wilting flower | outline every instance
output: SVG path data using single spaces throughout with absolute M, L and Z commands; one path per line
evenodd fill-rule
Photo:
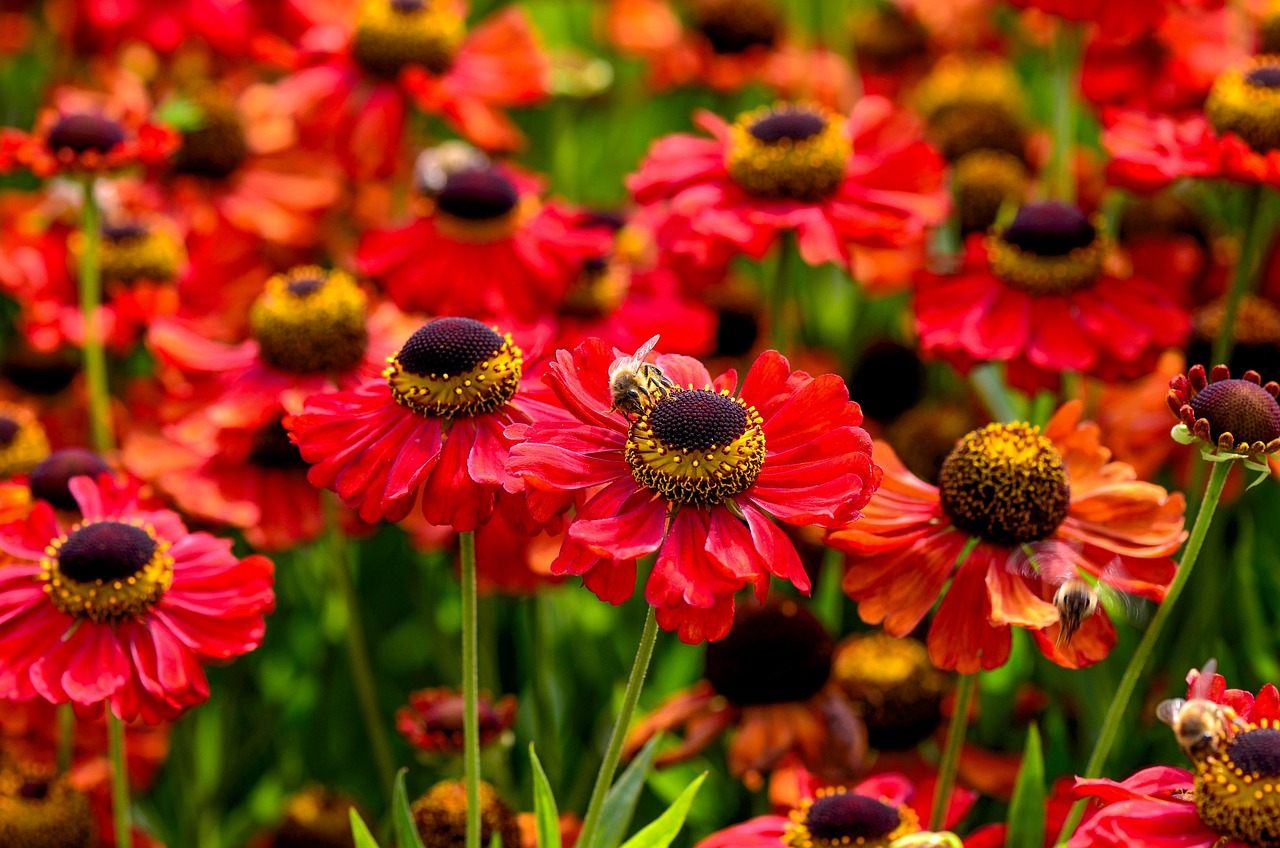
M 627 739 L 626 750 L 633 753 L 655 735 L 683 726 L 686 738 L 677 748 L 660 753 L 655 762 L 660 766 L 676 763 L 697 755 L 730 728 L 736 729 L 727 754 L 729 773 L 758 789 L 762 774 L 796 758 L 807 769 L 830 781 L 848 780 L 862 773 L 867 734 L 851 703 L 832 680 L 833 641 L 818 619 L 793 600 L 741 606 L 726 638 L 706 645 L 705 680 L 671 697 L 636 724 Z
M 859 101 L 846 121 L 818 105 L 781 103 L 742 114 L 732 125 L 709 113 L 699 113 L 694 119 L 713 139 L 681 134 L 657 140 L 638 172 L 627 183 L 640 205 L 656 207 L 666 219 L 659 230 L 659 243 L 686 262 L 701 266 L 726 263 L 735 252 L 761 259 L 783 232 L 795 230 L 801 257 L 811 266 L 831 262 L 848 267 L 853 259 L 850 246 L 903 247 L 921 242 L 927 227 L 941 221 L 946 211 L 941 159 L 919 136 L 915 121 L 883 98 L 869 96 Z
M 1051 201 L 1025 204 L 1007 227 L 988 236 L 970 235 L 962 269 L 954 276 L 922 271 L 917 277 L 915 312 L 922 351 L 940 356 L 964 371 L 981 362 L 1006 361 L 1009 382 L 1030 390 L 1055 385 L 1063 371 L 1082 372 L 1110 380 L 1135 378 L 1149 372 L 1164 348 L 1184 343 L 1190 330 L 1190 315 L 1155 282 L 1135 275 L 1120 280 L 1104 267 L 1112 245 L 1077 207 Z
M 411 804 L 411 808 L 414 824 L 425 846 L 429 848 L 443 848 L 465 842 L 467 810 L 467 795 L 465 783 L 461 780 L 448 780 L 438 783 Z M 480 784 L 481 826 L 481 843 L 487 845 L 496 836 L 501 838 L 503 845 L 520 846 L 521 842 L 517 817 L 492 785 L 482 780 Z
M 851 788 L 843 786 L 822 786 L 801 774 L 801 801 L 786 815 L 773 814 L 757 817 L 714 834 L 698 843 L 697 848 L 810 848 L 821 845 L 855 845 L 870 848 L 884 848 L 898 839 L 922 832 L 930 814 L 933 792 L 920 792 L 904 775 L 888 773 L 874 776 Z M 943 825 L 952 826 L 964 816 L 977 796 L 970 791 L 958 788 L 954 791 Z
M 1226 365 L 1216 365 L 1207 377 L 1204 366 L 1197 364 L 1184 375 L 1177 376 L 1169 383 L 1168 406 L 1181 421 L 1172 434 L 1177 441 L 1187 444 L 1199 441 L 1203 446 L 1202 455 L 1215 461 L 1244 460 L 1248 466 L 1267 473 L 1266 457 L 1280 453 L 1280 384 L 1272 380 L 1263 385 L 1257 371 L 1246 371 L 1242 379 L 1232 379 Z
M 404 519 L 421 496 L 421 509 L 428 522 L 465 531 L 476 529 L 492 515 L 504 484 L 512 483 L 504 467 L 513 440 L 503 432 L 508 426 L 546 416 L 563 418 L 565 413 L 530 396 L 531 382 L 522 387 L 526 364 L 523 351 L 511 337 L 473 319 L 453 317 L 432 320 L 417 330 L 389 360 L 380 378 L 366 380 L 355 389 L 311 396 L 303 413 L 286 418 L 284 423 L 305 459 L 313 465 L 308 477 L 314 485 L 333 490 L 367 522 Z
M 396 728 L 414 748 L 427 753 L 462 753 L 464 745 L 464 703 L 462 693 L 456 689 L 434 688 L 414 691 L 409 696 L 407 705 L 399 708 L 396 713 Z M 482 746 L 492 743 L 509 730 L 516 717 L 516 698 L 508 695 L 495 702 L 482 694 L 479 700 L 479 738 Z
M 635 592 L 637 559 L 657 552 L 657 561 L 646 582 L 645 598 L 656 609 L 659 623 L 690 644 L 726 636 L 732 623 L 735 593 L 750 585 L 762 596 L 772 575 L 808 592 L 811 584 L 793 544 L 769 516 L 794 525 L 839 526 L 855 519 L 879 483 L 880 473 L 869 457 L 870 438 L 861 427 L 862 415 L 839 377 L 792 372 L 786 359 L 774 350 L 759 356 L 739 388 L 735 371 L 713 379 L 703 365 L 690 358 L 667 354 L 654 360 L 676 388 L 652 401 L 634 420 L 612 411 L 609 370 L 619 354 L 598 339 L 588 339 L 572 352 L 559 351 L 546 380 L 576 422 L 536 424 L 523 432 L 507 469 L 534 490 L 584 493 L 595 488 L 570 525 L 553 573 L 583 575 L 584 583 L 603 600 L 620 604 Z
M 1100 445 L 1098 426 L 1080 422 L 1081 405 L 1076 401 L 1061 407 L 1044 430 L 1021 422 L 988 425 L 965 435 L 944 463 L 937 488 L 913 477 L 884 443 L 875 443 L 875 460 L 885 468 L 884 484 L 856 524 L 828 534 L 828 543 L 851 554 L 844 585 L 866 623 L 881 624 L 891 636 L 912 633 L 951 580 L 928 635 L 929 653 L 936 667 L 969 673 L 999 667 L 1007 660 L 1011 642 L 1010 625 L 1031 629 L 1042 652 L 1059 665 L 1078 668 L 1102 660 L 1115 644 L 1115 630 L 1104 608 L 1087 618 L 1070 638 L 1059 638 L 1063 619 L 1054 601 L 1059 586 L 1047 576 L 1028 572 L 1014 563 L 1025 546 L 1048 542 L 1056 558 L 1120 591 L 1160 600 L 1175 568 L 1170 556 L 1182 543 L 1184 499 L 1156 485 L 1137 481 L 1131 467 L 1110 460 L 1110 452 Z M 958 561 L 971 540 L 977 542 L 965 559 Z
M 77 476 L 68 486 L 84 519 L 69 525 L 47 503 L 39 502 L 27 520 L 9 525 L 0 534 L 0 549 L 18 560 L 0 570 L 4 609 L 0 614 L 0 637 L 11 647 L 0 660 L 0 697 L 24 700 L 39 696 L 56 703 L 70 702 L 83 707 L 109 702 L 113 713 L 124 720 L 139 718 L 151 723 L 176 716 L 209 697 L 202 662 L 229 659 L 257 648 L 264 631 L 264 614 L 273 608 L 272 563 L 260 555 L 238 560 L 231 552 L 231 541 L 188 531 L 174 512 L 141 508 L 134 485 L 120 484 L 103 474 L 97 481 Z

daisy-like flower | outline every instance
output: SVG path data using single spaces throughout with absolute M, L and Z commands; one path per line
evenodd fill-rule
M 1169 383 L 1168 406 L 1181 421 L 1172 431 L 1173 438 L 1183 444 L 1202 443 L 1202 456 L 1211 461 L 1243 460 L 1247 467 L 1263 472 L 1254 485 L 1269 475 L 1267 457 L 1280 453 L 1280 384 L 1273 380 L 1263 385 L 1257 371 L 1246 371 L 1241 379 L 1232 379 L 1226 365 L 1216 365 L 1208 375 L 1203 365 L 1196 364 L 1184 375 L 1178 375 Z
M 414 691 L 409 696 L 407 705 L 399 708 L 396 713 L 396 728 L 413 747 L 425 753 L 461 753 L 464 747 L 463 696 L 459 690 L 446 688 L 434 688 Z M 481 746 L 495 742 L 511 728 L 516 716 L 516 698 L 509 694 L 495 702 L 482 694 L 479 700 L 479 733 Z
M 1069 638 L 1059 638 L 1063 619 L 1054 601 L 1059 584 L 1015 564 L 1034 545 L 1047 545 L 1077 573 L 1121 591 L 1159 601 L 1176 568 L 1170 557 L 1183 541 L 1184 498 L 1136 478 L 1130 466 L 1110 461 L 1110 452 L 1100 445 L 1098 426 L 1080 422 L 1081 404 L 1073 401 L 1058 410 L 1044 430 L 1020 422 L 988 425 L 966 435 L 946 459 L 936 488 L 909 474 L 885 443 L 876 442 L 875 460 L 885 468 L 884 484 L 856 524 L 828 534 L 828 543 L 850 554 L 844 588 L 858 604 L 861 618 L 896 637 L 912 633 L 951 581 L 928 633 L 929 654 L 936 667 L 970 673 L 1003 665 L 1009 655 L 1012 625 L 1031 629 L 1042 652 L 1059 665 L 1075 668 L 1101 661 L 1115 644 L 1115 628 L 1101 605 Z M 956 561 L 971 542 L 976 543 L 959 566 Z
M 965 155 L 977 150 L 1000 150 L 1024 159 L 1027 155 L 1026 93 L 1013 67 L 1004 59 L 988 56 L 974 58 L 959 54 L 949 54 L 936 62 L 930 73 L 911 94 L 912 104 L 924 121 L 926 136 L 949 162 L 956 162 Z
M 915 313 L 922 351 L 941 357 L 963 371 L 981 362 L 1006 361 L 1010 383 L 1028 389 L 1056 386 L 1062 372 L 1070 370 L 1112 380 L 1140 377 L 1153 367 L 1162 349 L 1183 344 L 1190 331 L 1190 315 L 1155 282 L 1135 275 L 1121 280 L 1104 267 L 1113 245 L 1077 207 L 1053 201 L 1024 204 L 1007 227 L 986 237 L 970 236 L 961 270 L 953 276 L 924 271 L 917 275 Z
M 628 736 L 625 749 L 632 754 L 654 736 L 683 726 L 686 738 L 678 747 L 661 753 L 655 762 L 661 767 L 696 756 L 730 728 L 736 729 L 727 753 L 728 771 L 752 789 L 759 789 L 764 774 L 796 759 L 808 770 L 830 781 L 848 780 L 863 772 L 867 733 L 852 704 L 832 680 L 833 639 L 814 615 L 793 600 L 741 606 L 728 636 L 706 647 L 705 680 L 669 698 L 651 714 L 639 720 Z
M 95 0 L 73 0 L 67 13 L 58 15 L 53 24 L 65 28 L 67 37 L 81 50 L 108 54 L 127 42 L 140 42 L 163 54 L 171 54 L 190 40 L 229 56 L 246 55 L 255 32 L 252 0 L 181 0 L 172 3 L 165 0 L 126 0 L 122 2 L 102 3 Z
M 862 414 L 839 377 L 792 372 L 786 359 L 774 350 L 760 355 L 739 387 L 735 371 L 714 379 L 697 360 L 668 354 L 654 360 L 676 388 L 651 403 L 633 420 L 612 412 L 609 370 L 619 353 L 597 339 L 588 339 L 573 351 L 559 351 L 546 379 L 575 422 L 537 424 L 523 432 L 507 469 L 536 491 L 585 493 L 594 489 L 570 526 L 552 572 L 579 575 L 601 599 L 619 605 L 636 589 L 636 560 L 657 552 L 657 561 L 646 582 L 645 599 L 657 609 L 657 622 L 690 644 L 723 638 L 732 625 L 735 592 L 752 585 L 762 596 L 774 575 L 808 592 L 811 584 L 793 544 L 769 516 L 794 525 L 840 526 L 856 518 L 879 484 L 880 470 L 870 461 L 870 438 L 861 427 Z
M 359 271 L 377 281 L 403 310 L 450 314 L 510 314 L 528 320 L 550 313 L 561 304 L 584 262 L 607 251 L 611 236 L 606 228 L 588 226 L 590 219 L 555 202 L 540 202 L 532 182 L 502 168 L 483 165 L 440 175 L 440 186 L 428 203 L 431 212 L 406 225 L 365 234 L 355 255 Z
M 901 774 L 887 773 L 874 776 L 854 786 L 823 786 L 801 772 L 800 779 L 801 801 L 785 815 L 773 814 L 757 817 L 714 834 L 698 843 L 697 848 L 812 848 L 816 846 L 858 846 L 862 848 L 884 848 L 899 839 L 923 832 L 932 805 L 932 792 L 919 791 L 911 781 Z M 977 796 L 970 791 L 958 788 L 954 791 L 944 822 L 945 827 L 954 826 L 966 813 Z
M 661 218 L 659 243 L 686 263 L 723 266 L 736 252 L 761 259 L 782 232 L 795 230 L 801 255 L 810 266 L 832 262 L 848 268 L 853 259 L 851 245 L 870 247 L 903 247 L 921 242 L 928 227 L 941 221 L 948 206 L 942 187 L 942 160 L 920 137 L 915 121 L 882 97 L 860 99 L 846 122 L 818 105 L 781 103 L 744 113 L 731 125 L 711 113 L 699 113 L 694 121 L 713 138 L 679 134 L 656 141 L 637 173 L 628 178 L 628 186 L 641 206 L 654 207 Z
M 367 522 L 405 519 L 421 496 L 422 513 L 430 524 L 451 526 L 458 531 L 474 530 L 491 517 L 503 485 L 518 489 L 504 469 L 513 439 L 504 433 L 508 426 L 547 416 L 564 418 L 564 412 L 536 398 L 536 387 L 525 374 L 526 360 L 512 338 L 472 318 L 451 317 L 432 320 L 413 333 L 399 350 L 390 356 L 380 378 L 366 380 L 353 390 L 313 395 L 306 403 L 304 412 L 284 420 L 304 459 L 313 465 L 308 477 L 314 486 L 333 490 Z
M 228 541 L 189 531 L 174 512 L 141 508 L 135 485 L 121 484 L 102 474 L 97 481 L 78 476 L 68 484 L 83 519 L 70 524 L 56 516 L 52 506 L 39 502 L 29 518 L 0 531 L 0 548 L 16 560 L 0 570 L 4 608 L 0 615 L 0 636 L 11 648 L 0 661 L 0 697 L 24 700 L 38 696 L 53 702 L 88 707 L 106 702 L 119 719 L 154 722 L 175 717 L 209 697 L 202 662 L 226 660 L 257 648 L 264 632 L 264 615 L 274 607 L 272 562 L 258 555 L 237 560 Z

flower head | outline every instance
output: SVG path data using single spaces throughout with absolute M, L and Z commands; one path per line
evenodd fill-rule
M 750 585 L 763 595 L 772 574 L 807 592 L 811 586 L 794 546 L 768 516 L 793 524 L 832 527 L 855 517 L 879 483 L 879 471 L 871 462 L 861 414 L 839 377 L 792 373 L 786 359 L 772 350 L 759 357 L 739 387 L 734 371 L 714 379 L 697 360 L 675 355 L 658 356 L 655 364 L 675 386 L 631 417 L 611 413 L 610 368 L 620 355 L 597 339 L 589 339 L 572 352 L 560 350 L 546 380 L 576 422 L 537 424 L 523 431 L 507 470 L 536 491 L 590 493 L 571 524 L 552 572 L 582 575 L 587 586 L 603 599 L 620 604 L 635 591 L 636 559 L 657 552 L 657 562 L 646 582 L 645 597 L 658 611 L 658 622 L 691 643 L 725 637 L 733 620 L 733 594 Z
M 407 705 L 397 709 L 396 726 L 400 733 L 418 750 L 429 753 L 446 752 L 459 753 L 463 751 L 463 695 L 457 689 L 433 688 L 414 691 L 409 696 Z M 482 746 L 494 742 L 510 729 L 516 717 L 516 699 L 509 695 L 495 702 L 482 695 L 479 701 L 480 742 Z
M 7 759 L 0 767 L 0 844 L 19 846 L 49 846 L 53 848 L 88 848 L 96 843 L 96 827 L 87 797 L 72 787 L 65 776 L 56 775 L 53 769 Z
M 289 797 L 285 805 L 284 816 L 270 843 L 271 848 L 348 848 L 351 843 L 351 811 L 357 807 L 354 800 L 345 794 L 319 786 L 309 786 Z
M 1179 375 L 1170 382 L 1167 398 L 1169 407 L 1180 420 L 1173 433 L 1175 439 L 1183 443 L 1202 442 L 1204 455 L 1216 459 L 1242 459 L 1266 472 L 1265 457 L 1280 452 L 1280 385 L 1271 380 L 1263 386 L 1258 372 L 1248 371 L 1239 379 L 1232 379 L 1228 367 L 1216 365 L 1207 376 L 1203 365 L 1195 365 L 1184 375 Z
M 172 129 L 140 118 L 115 115 L 104 107 L 86 105 L 79 107 L 56 108 L 43 111 L 32 134 L 17 142 L 12 154 L 14 163 L 42 177 L 63 173 L 100 173 L 135 165 L 157 165 L 163 163 L 177 147 L 178 137 Z
M 37 504 L 30 517 L 0 530 L 0 548 L 18 561 L 0 570 L 5 609 L 1 615 L 3 638 L 24 647 L 4 657 L 0 679 L 0 697 L 24 700 L 38 695 L 50 701 L 90 706 L 108 702 L 116 716 L 153 722 L 174 717 L 209 697 L 202 661 L 228 659 L 257 648 L 264 630 L 263 615 L 273 607 L 272 564 L 260 555 L 239 560 L 230 552 L 230 542 L 187 530 L 174 512 L 141 508 L 135 486 L 121 485 L 105 474 L 96 480 L 75 476 L 68 485 L 83 519 L 68 525 L 46 503 Z
M 465 841 L 467 810 L 467 795 L 465 783 L 460 780 L 447 780 L 435 785 L 411 805 L 413 820 L 425 848 L 454 848 Z M 487 844 L 496 836 L 500 836 L 503 845 L 521 846 L 517 818 L 492 785 L 482 781 L 480 785 L 482 844 Z

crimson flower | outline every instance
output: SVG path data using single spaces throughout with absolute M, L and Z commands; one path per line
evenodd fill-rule
M 560 350 L 545 379 L 575 421 L 538 423 L 514 432 L 522 441 L 513 448 L 507 471 L 535 491 L 590 493 L 569 527 L 552 573 L 579 575 L 601 599 L 619 605 L 635 592 L 637 559 L 657 552 L 657 561 L 646 582 L 645 597 L 657 610 L 658 622 L 688 643 L 724 638 L 732 624 L 735 592 L 750 585 L 763 597 L 773 575 L 808 593 L 811 584 L 792 542 L 769 517 L 796 525 L 835 527 L 854 520 L 880 483 L 880 471 L 870 459 L 870 436 L 861 428 L 862 414 L 839 377 L 792 372 L 784 356 L 772 350 L 757 358 L 740 386 L 733 370 L 714 379 L 699 361 L 679 355 L 658 356 L 655 362 L 677 388 L 650 403 L 633 421 L 611 412 L 609 368 L 619 354 L 599 339 L 588 339 L 571 352 Z
M 115 99 L 101 93 L 64 88 L 55 94 L 53 106 L 41 111 L 31 134 L 7 131 L 0 138 L 0 166 L 25 168 L 41 178 L 66 173 L 101 173 L 139 164 L 156 165 L 163 163 L 177 148 L 178 136 L 171 128 L 151 121 L 149 117 L 127 108 Z
M 88 477 L 73 477 L 68 486 L 83 519 L 68 525 L 46 501 L 37 504 L 29 518 L 0 529 L 0 549 L 17 560 L 0 570 L 0 635 L 9 648 L 0 659 L 0 698 L 26 700 L 38 696 L 50 701 L 88 707 L 107 702 L 117 718 L 153 723 L 174 717 L 207 699 L 209 691 L 201 663 L 229 659 L 257 648 L 264 634 L 264 616 L 274 605 L 272 562 L 257 555 L 238 560 L 231 552 L 231 541 L 188 531 L 176 514 L 167 510 L 146 510 L 138 504 L 136 484 L 120 484 L 104 473 L 95 481 Z

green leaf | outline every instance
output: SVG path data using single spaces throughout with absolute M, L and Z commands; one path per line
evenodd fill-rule
M 190 99 L 176 96 L 168 99 L 156 110 L 156 118 L 180 132 L 190 132 L 204 126 L 206 118 L 204 112 L 196 102 Z
M 1046 799 L 1045 774 L 1040 733 L 1037 724 L 1033 723 L 1029 728 L 1021 766 L 1009 807 L 1006 848 L 1043 848 L 1046 823 Z
M 583 848 L 617 848 L 622 842 L 634 816 L 645 781 L 660 741 L 660 735 L 655 735 L 642 748 L 607 793 L 599 821 L 593 846 Z
M 393 795 L 393 824 L 395 837 L 400 848 L 424 848 L 415 825 L 409 803 L 405 786 L 405 776 L 408 770 L 403 768 L 398 771 L 395 779 Z
M 353 807 L 349 812 L 350 822 L 354 841 L 356 848 L 381 848 L 368 829 L 366 825 L 356 810 Z
M 500 831 L 495 830 L 492 835 L 488 848 L 502 848 L 503 842 Z
M 622 848 L 668 848 L 682 828 L 693 800 L 708 774 L 704 772 L 688 786 L 668 809 L 624 844 Z
M 561 848 L 561 840 L 558 808 L 548 779 L 534 749 L 534 744 L 530 743 L 529 749 L 534 781 L 533 791 L 534 809 L 538 848 Z

